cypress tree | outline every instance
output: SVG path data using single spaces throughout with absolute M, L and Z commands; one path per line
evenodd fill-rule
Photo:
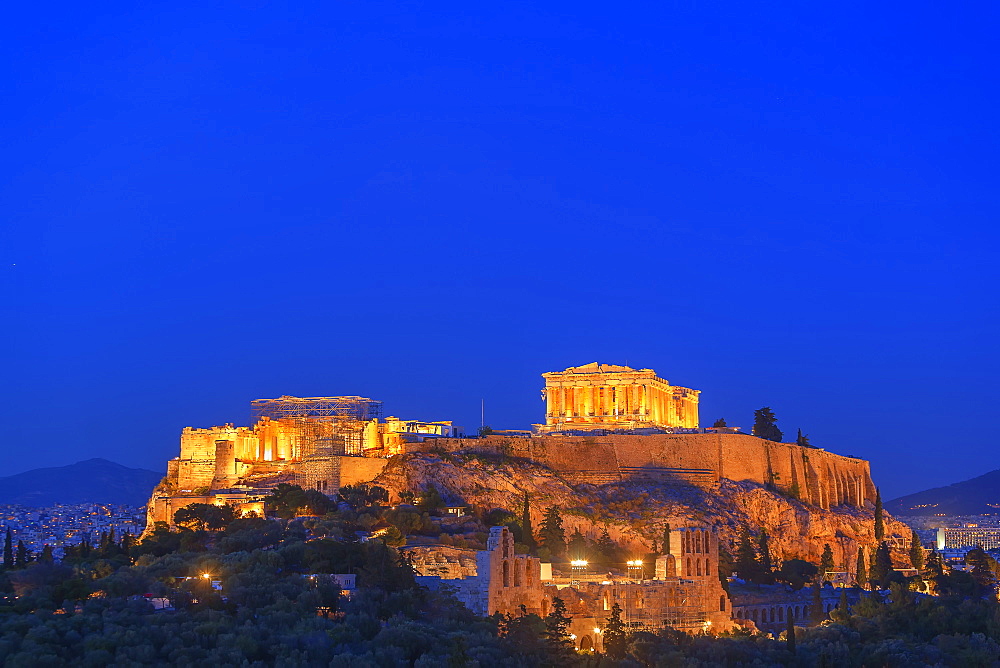
M 786 647 L 793 655 L 796 654 L 795 625 L 794 626 L 793 615 L 789 613 L 786 616 L 787 620 L 786 641 Z
M 608 620 L 604 633 L 604 645 L 605 649 L 610 656 L 616 659 L 620 659 L 624 657 L 625 642 L 626 638 L 625 626 L 621 618 L 622 609 L 616 601 L 611 610 L 611 614 Z
M 834 558 L 830 544 L 824 544 L 824 549 L 821 557 L 820 574 L 821 579 L 827 579 L 827 572 L 832 571 L 834 566 Z
M 12 540 L 12 530 L 7 526 L 4 546 L 3 561 L 4 568 L 12 568 L 14 565 L 14 558 Z
M 667 522 L 663 531 L 662 546 L 662 550 L 663 554 L 670 554 L 671 548 L 671 525 Z
M 43 546 L 43 549 L 39 557 L 39 561 L 42 563 L 52 564 L 54 562 L 53 549 L 50 545 L 47 544 Z
M 810 622 L 814 625 L 818 625 L 827 618 L 823 608 L 823 604 L 821 596 L 821 586 L 818 580 L 813 584 L 812 591 L 812 602 L 810 608 Z
M 566 605 L 560 597 L 554 597 L 552 610 L 544 619 L 545 627 L 543 638 L 549 646 L 551 653 L 550 657 L 556 659 L 556 665 L 567 664 L 575 658 L 575 645 L 570 637 L 569 628 L 572 618 L 566 615 Z
M 892 562 L 890 552 L 887 544 L 883 542 L 877 548 L 872 563 L 869 575 L 870 580 L 874 583 L 882 583 L 892 570 Z
M 24 544 L 23 540 L 19 540 L 17 544 L 16 553 L 14 563 L 15 567 L 23 567 L 27 565 L 28 561 L 28 555 L 26 547 Z
M 769 537 L 765 529 L 762 528 L 758 543 L 758 560 L 764 580 L 768 580 L 773 571 L 773 564 L 769 546 Z
M 857 555 L 856 574 L 855 579 L 859 587 L 864 588 L 868 581 L 867 571 L 865 565 L 864 550 L 863 546 L 859 546 Z
M 911 528 L 911 544 L 909 550 L 909 555 L 912 567 L 918 570 L 922 570 L 924 563 L 924 552 L 919 537 L 914 529 Z
M 799 427 L 796 441 L 797 445 L 804 447 L 812 447 L 808 436 L 803 434 L 801 429 Z
M 559 557 L 563 556 L 566 550 L 566 539 L 561 517 L 557 506 L 551 506 L 545 512 L 539 533 L 539 537 L 541 546 L 545 547 L 553 557 Z
M 740 542 L 737 548 L 736 559 L 734 566 L 739 577 L 744 580 L 750 582 L 755 582 L 759 580 L 760 570 L 760 566 L 750 536 L 749 529 L 745 527 L 741 534 Z
M 530 554 L 534 555 L 537 550 L 537 545 L 535 540 L 531 523 L 530 511 L 528 493 L 525 491 L 523 502 L 521 525 L 522 531 L 522 543 L 527 546 Z
M 874 512 L 874 524 L 875 538 L 877 542 L 881 542 L 884 538 L 885 529 L 884 528 L 883 504 L 879 488 L 876 488 L 876 496 Z

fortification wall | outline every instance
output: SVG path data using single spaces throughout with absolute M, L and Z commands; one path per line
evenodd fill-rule
M 698 433 L 638 435 L 614 434 L 595 437 L 579 437 L 552 435 L 530 438 L 508 438 L 495 436 L 479 439 L 429 439 L 421 443 L 406 444 L 406 451 L 477 451 L 529 458 L 544 464 L 573 481 L 598 484 L 645 477 L 711 486 L 722 478 L 764 484 L 823 508 L 844 504 L 862 506 L 876 497 L 868 461 L 787 443 L 778 443 L 743 434 Z
M 388 459 L 384 458 L 350 457 L 344 455 L 340 460 L 340 486 L 351 485 L 364 482 L 369 482 L 379 475 L 386 466 Z

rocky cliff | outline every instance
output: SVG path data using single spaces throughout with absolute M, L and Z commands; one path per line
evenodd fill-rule
M 833 549 L 837 566 L 853 570 L 859 544 L 869 548 L 874 545 L 874 518 L 870 502 L 863 508 L 845 504 L 824 509 L 749 481 L 736 482 L 725 478 L 708 487 L 675 482 L 635 479 L 600 485 L 574 483 L 553 469 L 527 459 L 469 453 L 415 453 L 393 457 L 374 483 L 383 486 L 395 496 L 404 491 L 419 493 L 433 484 L 448 503 L 466 503 L 480 510 L 504 508 L 519 512 L 525 492 L 529 495 L 533 524 L 537 529 L 547 506 L 558 505 L 568 534 L 576 528 L 595 539 L 605 527 L 612 538 L 638 552 L 648 552 L 667 522 L 674 527 L 699 524 L 713 525 L 719 531 L 721 544 L 732 550 L 744 526 L 756 533 L 765 528 L 771 537 L 771 552 L 778 559 L 798 557 L 818 563 L 825 543 Z M 886 535 L 889 539 L 909 536 L 909 528 L 887 516 Z

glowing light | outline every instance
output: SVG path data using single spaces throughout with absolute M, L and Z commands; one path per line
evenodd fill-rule
M 572 567 L 585 567 L 589 564 L 587 560 L 573 560 L 570 562 Z
M 570 634 L 570 639 L 574 640 L 578 637 L 574 634 Z
M 643 564 L 642 560 L 629 560 L 626 564 L 630 567 L 641 567 Z
M 206 572 L 202 574 L 202 578 L 206 579 L 210 579 L 211 578 L 211 574 Z
M 597 634 L 603 633 L 602 632 L 602 631 L 599 627 L 595 627 L 594 629 L 594 633 Z

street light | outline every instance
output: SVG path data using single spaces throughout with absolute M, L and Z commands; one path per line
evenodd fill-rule
M 634 577 L 638 579 L 643 579 L 643 575 L 642 571 L 643 565 L 643 561 L 639 559 L 627 561 L 628 570 L 630 577 Z

